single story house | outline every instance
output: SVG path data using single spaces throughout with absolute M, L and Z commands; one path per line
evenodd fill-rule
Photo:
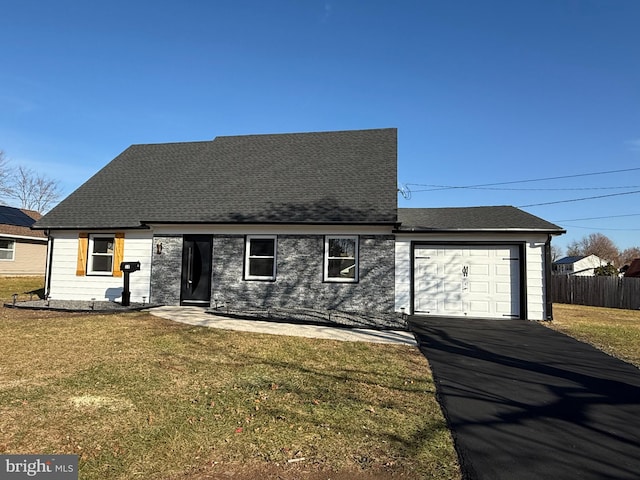
M 34 230 L 30 228 L 41 216 L 38 212 L 6 206 L 0 206 L 0 276 L 39 276 L 45 274 L 45 269 L 47 250 L 47 236 L 41 231 Z
M 552 266 L 552 273 L 555 275 L 590 276 L 595 276 L 594 268 L 607 265 L 607 262 L 593 254 L 586 256 L 568 256 L 555 261 Z
M 397 129 L 389 129 L 216 137 L 211 141 L 131 146 L 37 222 L 35 228 L 46 230 L 51 252 L 45 288 L 52 299 L 118 301 L 122 294 L 121 262 L 140 262 L 141 268 L 130 275 L 131 301 L 174 305 L 229 306 L 233 309 L 282 308 L 349 312 L 379 318 L 398 318 L 399 313 L 541 320 L 550 318 L 549 287 L 551 237 L 565 232 L 558 226 L 509 206 L 441 209 L 397 209 Z

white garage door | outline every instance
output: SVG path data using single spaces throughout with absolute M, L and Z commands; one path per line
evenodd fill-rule
M 477 246 L 446 246 L 416 246 L 414 268 L 414 313 L 441 316 L 463 316 L 481 318 L 497 318 L 520 317 L 520 270 L 519 247 L 515 245 Z

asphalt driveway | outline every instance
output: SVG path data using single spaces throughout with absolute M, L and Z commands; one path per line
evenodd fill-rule
M 451 429 L 466 479 L 500 480 L 581 479 L 640 479 L 640 369 L 609 356 L 592 347 L 533 322 L 517 320 L 446 319 L 413 317 L 410 322 L 422 352 L 428 359 L 432 368 L 440 402 Z

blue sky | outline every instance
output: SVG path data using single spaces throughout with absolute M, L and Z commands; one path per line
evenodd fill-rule
M 0 147 L 13 163 L 30 167 L 60 181 L 67 195 L 131 144 L 205 140 L 223 135 L 398 127 L 398 180 L 413 192 L 409 201 L 399 196 L 400 207 L 499 205 L 520 206 L 623 193 L 598 199 L 526 207 L 522 209 L 564 226 L 569 232 L 554 242 L 561 247 L 594 231 L 606 234 L 622 249 L 640 244 L 640 2 L 633 0 L 440 1 L 312 0 L 111 1 L 107 2 L 3 0 L 0 19 Z M 434 190 L 434 185 L 461 187 L 500 183 L 499 190 L 456 188 Z M 504 184 L 524 180 L 571 176 L 557 180 Z M 624 170 L 623 172 L 583 176 L 577 175 Z

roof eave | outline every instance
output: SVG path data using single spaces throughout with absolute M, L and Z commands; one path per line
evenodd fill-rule
M 146 230 L 150 228 L 146 225 L 130 225 L 110 226 L 88 225 L 83 225 L 47 226 L 36 226 L 30 227 L 34 230 L 64 231 L 77 230 L 106 230 L 110 231 L 119 230 Z
M 27 240 L 43 242 L 47 243 L 47 239 L 46 237 L 42 237 L 28 236 L 16 234 L 2 233 L 0 233 L 0 237 Z
M 555 235 L 561 235 L 566 233 L 566 230 L 561 229 L 557 230 L 553 229 L 517 228 L 478 228 L 474 229 L 464 228 L 436 228 L 414 227 L 396 228 L 393 233 L 400 234 L 425 233 L 541 233 Z
M 294 225 L 298 226 L 303 225 L 330 225 L 334 226 L 339 225 L 350 226 L 348 225 L 361 226 L 376 226 L 380 225 L 397 227 L 397 221 L 373 221 L 363 222 L 341 221 L 317 221 L 313 222 L 305 221 L 306 222 L 284 221 L 245 221 L 241 222 L 225 221 L 142 221 L 143 225 L 147 226 L 154 225 Z

